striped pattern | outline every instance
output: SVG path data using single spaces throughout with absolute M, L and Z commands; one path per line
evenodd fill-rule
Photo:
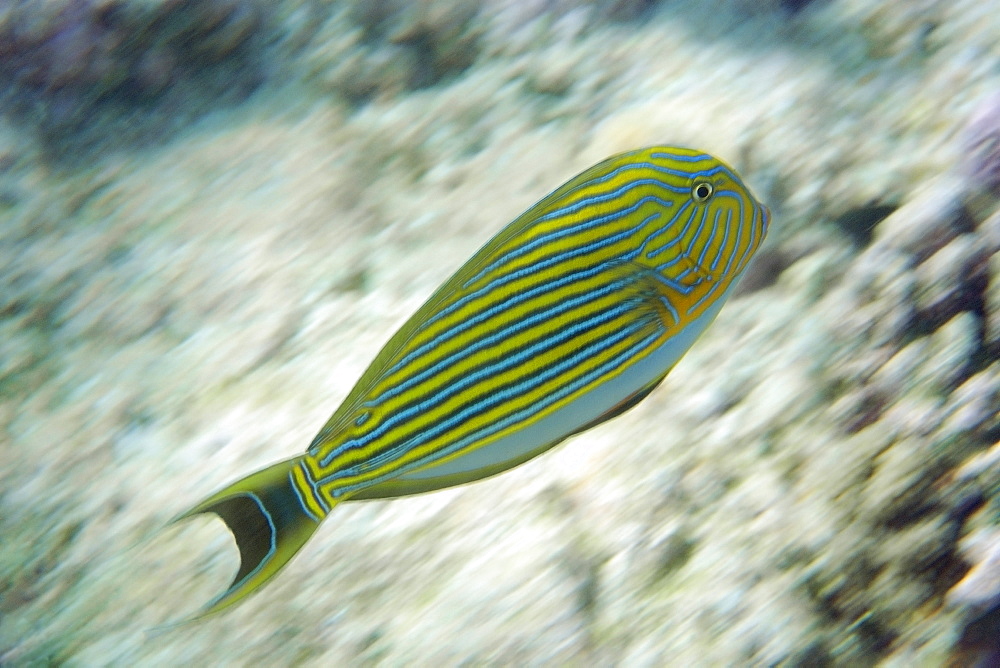
M 318 520 L 338 501 L 375 484 L 460 457 L 525 428 L 587 394 L 650 355 L 727 294 L 765 237 L 769 215 L 727 165 L 702 152 L 672 147 L 656 147 L 615 156 L 591 168 L 546 197 L 503 230 L 447 281 L 389 342 L 309 448 L 291 480 L 305 506 Z M 566 425 L 566 435 L 584 425 Z

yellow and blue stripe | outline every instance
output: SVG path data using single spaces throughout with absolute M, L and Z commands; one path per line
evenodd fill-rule
M 688 149 L 659 146 L 617 155 L 583 172 L 530 208 L 493 238 L 431 296 L 386 345 L 304 454 L 237 482 L 184 515 L 216 511 L 235 534 L 245 568 L 226 592 L 209 606 L 208 613 L 238 601 L 272 576 L 301 546 L 336 503 L 349 499 L 383 498 L 432 490 L 489 476 L 526 461 L 573 434 L 619 414 L 649 394 L 714 317 L 766 235 L 770 215 L 731 168 L 708 154 Z

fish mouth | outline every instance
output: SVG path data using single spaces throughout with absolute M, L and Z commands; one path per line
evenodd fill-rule
M 758 207 L 761 218 L 761 224 L 762 236 L 766 235 L 771 221 L 771 211 L 766 205 L 758 203 Z

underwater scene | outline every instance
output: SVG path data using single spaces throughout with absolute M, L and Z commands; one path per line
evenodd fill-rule
M 1000 4 L 987 0 L 0 0 L 0 666 L 1000 666 Z

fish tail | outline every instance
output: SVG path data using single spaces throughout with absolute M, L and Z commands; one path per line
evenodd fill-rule
M 173 520 L 175 522 L 203 513 L 214 513 L 223 520 L 235 539 L 240 555 L 240 567 L 233 581 L 225 591 L 209 603 L 196 618 L 207 616 L 236 603 L 255 591 L 276 574 L 298 551 L 317 529 L 326 512 L 299 488 L 302 476 L 296 476 L 302 456 L 271 465 L 228 486 Z

